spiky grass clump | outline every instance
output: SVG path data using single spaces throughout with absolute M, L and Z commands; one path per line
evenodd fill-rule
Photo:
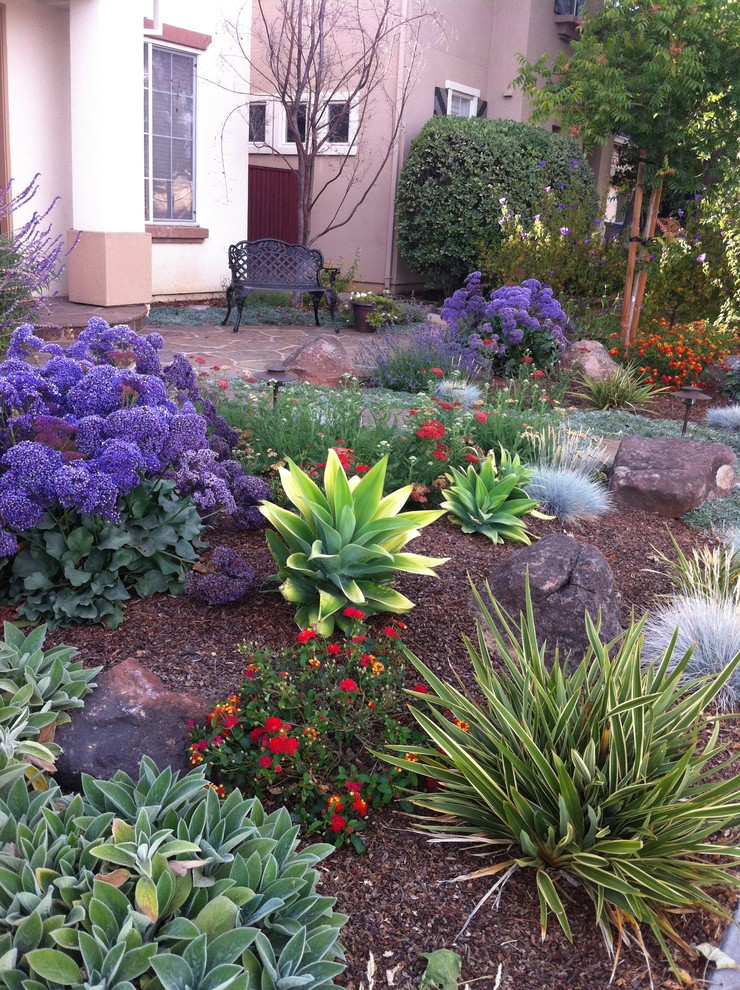
M 430 738 L 426 746 L 391 746 L 387 761 L 405 769 L 413 755 L 415 773 L 439 781 L 438 789 L 412 794 L 411 801 L 428 812 L 418 827 L 434 832 L 436 841 L 473 846 L 481 858 L 479 868 L 456 879 L 491 878 L 492 885 L 474 910 L 500 891 L 515 871 L 528 868 L 535 873 L 543 938 L 551 911 L 571 939 L 568 912 L 572 900 L 589 898 L 608 946 L 617 950 L 626 929 L 632 929 L 643 947 L 639 924 L 649 926 L 676 973 L 669 942 L 673 940 L 692 953 L 673 925 L 677 914 L 702 908 L 725 919 L 728 913 L 706 888 L 736 886 L 735 866 L 740 862 L 740 849 L 707 842 L 711 835 L 740 823 L 739 780 L 717 775 L 717 759 L 723 752 L 717 720 L 707 737 L 699 731 L 706 725 L 705 711 L 738 670 L 740 654 L 714 679 L 687 681 L 690 654 L 682 656 L 669 637 L 667 648 L 644 664 L 642 624 L 633 622 L 618 643 L 604 643 L 588 614 L 585 618 L 589 649 L 574 671 L 563 656 L 546 665 L 544 643 L 538 639 L 531 597 L 527 586 L 525 614 L 516 625 L 496 602 L 487 586 L 488 603 L 475 593 L 483 620 L 475 643 L 465 640 L 482 701 L 441 679 L 412 654 L 408 657 L 429 685 L 429 692 L 414 694 L 413 715 Z M 493 661 L 490 638 L 500 659 Z
M 556 424 L 549 424 L 532 436 L 533 461 L 538 469 L 549 468 L 567 468 L 586 477 L 594 477 L 601 473 L 604 461 L 602 438 L 585 429 L 575 428 L 563 422 Z
M 657 395 L 668 390 L 665 386 L 660 386 L 647 382 L 645 375 L 638 371 L 635 365 L 627 364 L 617 369 L 612 375 L 605 379 L 596 379 L 582 374 L 580 384 L 582 391 L 575 393 L 578 397 L 586 399 L 597 409 L 623 409 L 634 411 L 644 407 Z
M 706 417 L 706 422 L 708 426 L 716 427 L 721 429 L 734 430 L 740 430 L 740 404 L 735 404 L 722 408 L 708 409 Z
M 539 467 L 535 471 L 526 488 L 528 495 L 539 501 L 541 510 L 547 514 L 555 516 L 563 522 L 570 524 L 594 519 L 610 511 L 613 506 L 610 495 L 603 485 L 591 479 L 579 471 L 562 467 Z
M 720 600 L 731 600 L 740 608 L 740 553 L 734 543 L 713 546 L 705 545 L 699 550 L 693 549 L 690 559 L 685 555 L 673 536 L 669 533 L 676 557 L 675 561 L 653 548 L 656 557 L 665 567 L 667 576 L 680 595 L 705 599 L 709 601 Z
M 463 408 L 468 408 L 483 398 L 483 392 L 481 387 L 472 382 L 454 376 L 441 379 L 435 386 L 434 393 L 436 398 L 449 402 L 459 402 Z
M 663 654 L 676 636 L 674 657 L 678 658 L 694 648 L 684 670 L 684 678 L 690 679 L 721 674 L 740 652 L 740 608 L 737 601 L 729 598 L 712 600 L 700 595 L 681 595 L 667 603 L 657 606 L 648 618 L 644 632 L 643 657 L 649 661 Z M 715 704 L 720 711 L 737 711 L 740 707 L 740 669 L 735 671 L 716 696 Z

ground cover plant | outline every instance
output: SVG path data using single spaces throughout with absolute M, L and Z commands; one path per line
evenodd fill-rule
M 608 945 L 619 951 L 625 930 L 632 930 L 642 945 L 638 924 L 649 927 L 676 973 L 670 941 L 688 949 L 675 928 L 672 911 L 704 909 L 726 918 L 725 908 L 704 888 L 735 887 L 734 867 L 740 860 L 740 848 L 706 843 L 710 835 L 740 823 L 740 807 L 735 800 L 739 778 L 712 780 L 712 762 L 724 752 L 718 744 L 719 722 L 701 743 L 698 735 L 704 711 L 719 696 L 740 665 L 740 651 L 716 677 L 683 681 L 692 653 L 676 650 L 675 634 L 658 654 L 642 656 L 642 624 L 633 621 L 618 645 L 610 650 L 587 615 L 589 650 L 580 661 L 556 656 L 551 667 L 546 666 L 530 595 L 519 626 L 504 614 L 488 588 L 486 601 L 476 594 L 486 634 L 465 642 L 484 701 L 480 702 L 445 681 L 413 654 L 410 659 L 432 690 L 418 695 L 414 716 L 429 738 L 426 746 L 412 750 L 417 771 L 439 781 L 439 789 L 413 794 L 412 803 L 436 814 L 419 825 L 446 841 L 468 845 L 495 860 L 460 878 L 497 877 L 479 906 L 521 869 L 535 870 L 543 938 L 551 912 L 570 939 L 568 879 L 592 901 L 598 925 Z M 410 747 L 396 746 L 388 762 L 403 767 Z M 492 662 L 493 647 L 504 664 L 501 670 Z
M 0 370 L 1 431 L 0 436 L 0 545 L 3 593 L 13 601 L 22 596 L 21 613 L 32 622 L 45 617 L 51 625 L 102 618 L 115 625 L 123 619 L 122 605 L 133 588 L 139 595 L 181 590 L 185 573 L 202 547 L 201 535 L 206 522 L 222 511 L 245 528 L 262 523 L 254 505 L 268 493 L 260 479 L 250 478 L 229 455 L 237 436 L 218 415 L 212 403 L 201 398 L 192 366 L 180 355 L 164 369 L 157 354 L 164 341 L 156 333 L 143 337 L 124 326 L 114 327 L 94 317 L 75 343 L 66 348 L 38 339 L 28 323 L 15 331 Z M 36 353 L 51 356 L 44 366 L 33 363 Z
M 415 736 L 412 728 L 402 722 L 406 699 L 404 685 L 423 691 L 425 686 L 407 678 L 400 643 L 406 625 L 394 621 L 374 634 L 365 624 L 363 611 L 350 607 L 344 611 L 352 624 L 349 638 L 329 641 L 308 628 L 299 632 L 295 642 L 276 653 L 246 642 L 239 647 L 246 664 L 244 676 L 235 693 L 215 705 L 206 724 L 191 727 L 190 762 L 202 766 L 222 797 L 235 788 L 249 791 L 271 806 L 277 801 L 286 807 L 307 836 L 319 834 L 339 847 L 348 840 L 358 853 L 366 850 L 361 834 L 367 828 L 370 811 L 384 806 L 410 786 L 419 786 L 410 764 L 404 772 L 393 770 L 371 756 L 370 750 L 389 743 L 407 741 Z

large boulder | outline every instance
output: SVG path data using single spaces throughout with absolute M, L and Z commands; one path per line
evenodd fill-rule
M 317 385 L 337 386 L 342 376 L 352 374 L 352 361 L 342 343 L 334 338 L 326 336 L 321 336 L 313 339 L 293 352 L 284 362 L 285 369 L 298 375 L 301 380 Z
M 571 668 L 579 664 L 589 646 L 585 624 L 586 612 L 595 620 L 601 615 L 601 637 L 606 643 L 620 634 L 620 596 L 615 586 L 613 573 L 603 554 L 597 549 L 568 536 L 555 534 L 544 538 L 531 546 L 518 550 L 490 573 L 489 582 L 493 594 L 506 611 L 515 619 L 525 611 L 525 591 L 528 575 L 539 643 L 546 641 L 546 658 L 551 662 L 557 645 L 561 656 L 571 654 Z
M 560 355 L 559 362 L 562 367 L 571 369 L 579 372 L 594 380 L 605 380 L 611 377 L 619 370 L 620 366 L 611 357 L 603 344 L 597 341 L 589 340 L 580 340 L 575 342 Z
M 57 778 L 63 789 L 79 790 L 81 773 L 87 773 L 97 778 L 110 779 L 120 768 L 136 779 L 141 758 L 147 754 L 161 767 L 169 766 L 182 772 L 191 769 L 186 750 L 188 743 L 188 719 L 204 722 L 210 710 L 209 702 L 198 696 L 167 690 L 159 677 L 141 667 L 135 659 L 128 659 L 101 674 L 97 679 L 98 687 L 87 699 L 84 708 L 72 713 L 72 721 L 59 729 L 55 740 L 64 749 L 57 763 Z
M 652 438 L 630 437 L 622 441 L 615 457 L 609 481 L 609 487 L 616 505 L 655 513 L 668 517 L 678 517 L 708 500 L 727 496 L 733 492 L 736 455 L 728 445 L 667 438 Z

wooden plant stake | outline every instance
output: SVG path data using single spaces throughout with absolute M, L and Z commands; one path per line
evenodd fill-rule
M 640 222 L 644 189 L 644 177 L 647 160 L 647 148 L 640 149 L 630 241 L 621 320 L 621 332 L 622 340 L 625 345 L 629 342 L 630 316 L 632 302 L 635 267 L 640 231 Z

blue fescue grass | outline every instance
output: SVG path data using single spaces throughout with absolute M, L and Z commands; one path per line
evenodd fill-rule
M 555 516 L 564 523 L 571 524 L 596 518 L 610 511 L 612 506 L 610 495 L 603 485 L 591 479 L 581 471 L 562 467 L 540 466 L 536 470 L 527 486 L 527 491 L 530 496 L 539 500 L 542 511 Z

